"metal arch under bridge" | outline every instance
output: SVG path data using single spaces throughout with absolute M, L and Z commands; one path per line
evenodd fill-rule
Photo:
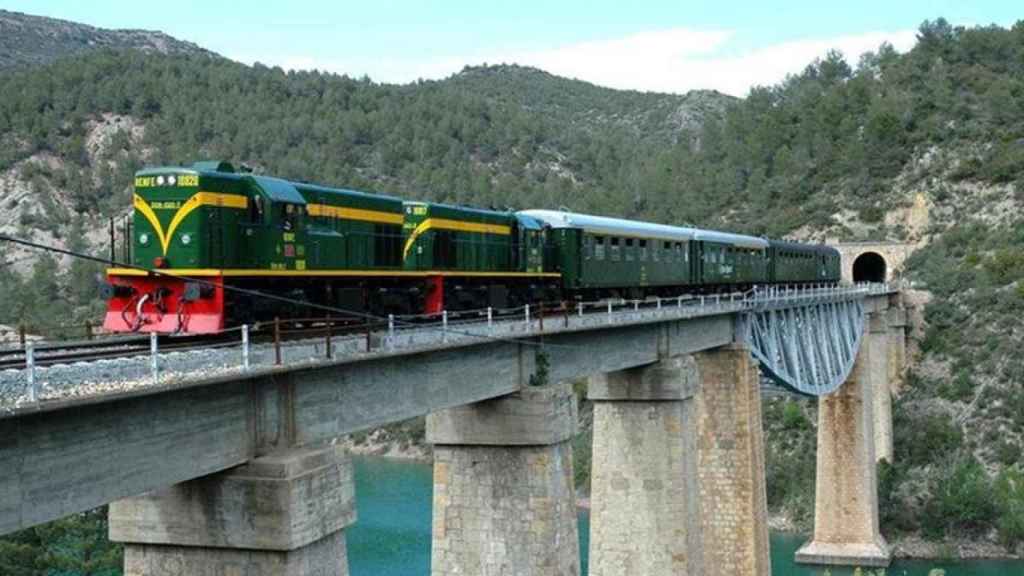
M 766 376 L 788 390 L 806 396 L 822 396 L 834 392 L 845 382 L 851 372 L 860 346 L 865 324 L 864 299 L 885 286 L 860 285 L 846 288 L 816 288 L 786 289 L 769 287 L 756 289 L 748 300 L 749 309 L 742 317 L 744 339 Z

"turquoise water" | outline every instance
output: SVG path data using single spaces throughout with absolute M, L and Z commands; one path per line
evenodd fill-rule
M 432 485 L 432 468 L 426 464 L 374 458 L 355 458 L 358 521 L 346 532 L 351 576 L 429 576 Z M 887 572 L 887 576 L 928 576 L 930 568 L 943 568 L 946 576 L 1024 576 L 1024 562 L 990 561 L 957 563 L 925 562 L 896 562 Z M 821 576 L 825 570 L 794 565 L 793 560 L 794 552 L 803 543 L 804 537 L 773 532 L 771 539 L 773 576 Z M 589 520 L 586 514 L 580 514 L 581 549 L 583 553 L 583 574 L 586 574 L 586 552 L 588 545 Z M 853 571 L 832 569 L 833 576 L 849 576 Z

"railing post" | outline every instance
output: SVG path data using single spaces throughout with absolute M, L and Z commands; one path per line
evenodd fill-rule
M 88 340 L 93 340 L 94 336 L 93 330 L 93 326 L 92 322 L 87 320 L 85 323 L 86 336 Z
M 280 339 L 281 335 L 280 328 L 280 318 L 275 316 L 274 323 L 274 337 L 275 359 L 275 365 L 282 365 L 281 343 Z
M 639 300 L 634 300 L 634 312 L 638 312 L 639 310 Z
M 20 346 L 22 350 L 26 350 L 26 329 L 24 324 L 19 324 L 18 328 L 19 342 Z
M 526 329 L 529 330 L 530 328 L 530 307 L 527 303 L 524 308 L 525 318 Z
M 563 300 L 561 304 L 561 308 L 563 313 L 564 321 L 564 327 L 567 328 L 569 327 L 570 319 L 569 320 L 570 314 L 568 307 L 567 302 Z
M 332 322 L 329 314 L 326 318 L 326 326 L 325 349 L 327 359 L 332 359 Z
M 487 311 L 487 323 L 488 331 L 491 332 L 493 331 L 493 308 L 488 306 Z
M 249 328 L 249 324 L 245 324 L 241 327 L 242 347 L 242 361 L 244 370 L 248 371 L 250 367 L 250 349 Z
M 681 309 L 683 305 L 683 296 L 681 295 L 677 297 L 677 308 L 679 308 Z
M 158 334 L 155 332 L 151 332 L 150 335 L 151 369 L 152 378 L 154 384 L 158 384 L 159 380 L 158 353 Z
M 661 310 L 662 306 L 661 298 L 660 297 L 656 297 L 656 308 L 657 310 Z
M 447 342 L 448 318 L 448 314 L 447 310 L 442 310 L 442 342 L 445 343 Z
M 28 394 L 30 402 L 38 402 L 38 393 L 37 384 L 35 376 L 35 369 L 34 346 L 30 341 L 25 344 L 25 348 L 26 365 L 28 385 Z
M 579 302 L 577 305 L 578 313 L 578 317 L 582 318 L 584 314 L 584 306 L 583 302 Z
M 389 351 L 394 351 L 394 332 L 395 328 L 394 323 L 394 315 L 389 313 L 388 318 L 388 338 L 387 347 Z
M 607 302 L 607 306 L 608 322 L 612 324 L 612 319 L 613 307 L 612 302 L 610 299 Z
M 538 311 L 539 329 L 542 333 L 544 330 L 544 305 L 542 301 L 538 306 Z
M 372 349 L 372 322 L 370 318 L 367 318 L 365 324 L 365 336 L 366 352 L 370 353 Z

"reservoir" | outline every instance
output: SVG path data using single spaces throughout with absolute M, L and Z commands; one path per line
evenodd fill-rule
M 431 533 L 432 468 L 429 464 L 369 457 L 354 457 L 358 521 L 346 531 L 351 576 L 429 576 Z M 944 570 L 944 576 L 1024 576 L 1024 561 L 973 561 L 961 563 L 934 561 L 897 561 L 887 571 L 886 576 L 929 576 L 930 569 L 939 568 Z M 794 553 L 806 538 L 802 536 L 774 532 L 771 536 L 771 547 L 773 576 L 821 576 L 826 570 L 795 565 L 793 561 Z M 582 559 L 585 575 L 589 517 L 581 512 L 580 525 Z M 853 570 L 831 569 L 832 576 L 849 576 Z

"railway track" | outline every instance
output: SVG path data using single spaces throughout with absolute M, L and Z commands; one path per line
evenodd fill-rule
M 36 368 L 108 359 L 129 358 L 149 355 L 151 351 L 150 335 L 110 336 L 91 340 L 39 343 L 33 346 L 33 362 Z M 388 322 L 328 318 L 289 319 L 257 323 L 250 326 L 250 342 L 254 344 L 278 343 L 313 338 L 341 338 L 365 334 L 369 343 L 372 333 L 388 330 Z M 236 345 L 241 343 L 240 329 L 233 329 L 214 335 L 160 335 L 157 340 L 160 353 L 191 350 L 214 346 Z M 543 323 L 545 318 L 554 325 L 570 315 L 576 315 L 581 312 L 571 306 L 548 305 L 532 307 L 527 313 L 522 307 L 508 310 L 494 310 L 490 320 L 505 321 L 526 316 Z M 20 346 L 0 348 L 0 370 L 25 368 L 27 364 L 26 351 Z M 489 319 L 485 310 L 451 312 L 447 315 L 452 331 L 468 323 L 484 322 Z M 441 325 L 444 321 L 440 315 L 395 318 L 402 327 L 413 325 Z M 611 303 L 615 309 L 631 308 L 646 309 L 657 305 L 655 300 L 636 301 L 620 300 Z M 604 313 L 610 304 L 606 301 L 587 304 L 585 314 Z M 697 302 L 699 296 L 688 295 L 672 299 L 662 299 L 666 303 L 685 300 L 688 304 Z
M 148 355 L 152 352 L 150 335 L 99 337 L 94 340 L 44 343 L 33 346 L 33 361 L 36 368 L 106 359 L 129 358 Z M 253 325 L 250 338 L 251 343 L 285 342 L 313 337 L 324 337 L 328 331 L 327 320 L 305 320 L 299 321 L 282 321 L 276 330 L 272 321 Z M 240 343 L 240 331 L 235 330 L 215 335 L 159 335 L 158 340 L 158 349 L 160 353 L 191 350 L 205 347 Z M 0 349 L 0 370 L 25 368 L 27 363 L 26 349 L 19 347 Z M 367 331 L 367 324 L 331 319 L 330 330 L 332 336 L 342 337 Z M 369 329 L 381 329 L 381 324 L 372 324 Z

